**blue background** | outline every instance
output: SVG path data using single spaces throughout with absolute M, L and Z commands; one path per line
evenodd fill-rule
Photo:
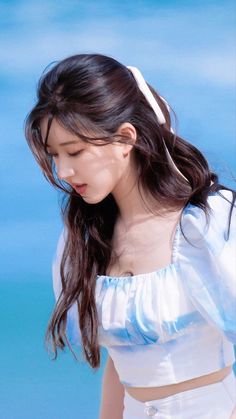
M 43 70 L 49 63 L 76 53 L 97 52 L 113 56 L 125 64 L 139 67 L 148 81 L 167 99 L 177 114 L 179 122 L 178 130 L 181 136 L 193 143 L 206 155 L 212 168 L 217 171 L 222 182 L 234 187 L 232 176 L 236 173 L 235 68 L 235 3 L 231 1 L 150 1 L 132 0 L 124 2 L 116 1 L 35 1 L 23 0 L 19 1 L 0 1 L 1 26 L 0 33 L 0 80 L 1 96 L 0 113 L 1 117 L 0 132 L 0 186 L 1 190 L 0 213 L 0 253 L 1 257 L 0 288 L 1 341 L 0 352 L 0 419 L 7 419 L 89 419 L 98 417 L 102 374 L 106 353 L 102 351 L 102 368 L 96 373 L 85 364 L 77 364 L 68 351 L 60 354 L 56 362 L 51 362 L 43 344 L 44 334 L 54 303 L 51 278 L 51 263 L 61 226 L 57 192 L 46 182 L 31 155 L 24 138 L 23 127 L 24 118 L 34 104 L 37 82 Z

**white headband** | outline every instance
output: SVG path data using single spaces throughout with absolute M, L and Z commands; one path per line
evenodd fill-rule
M 136 67 L 130 66 L 126 66 L 130 70 L 134 77 L 137 83 L 140 90 L 143 94 L 155 113 L 157 117 L 157 119 L 160 125 L 165 124 L 166 120 L 162 111 L 154 96 L 151 91 L 146 82 L 141 72 Z M 183 175 L 177 167 L 173 160 L 165 143 L 164 138 L 163 141 L 168 159 L 169 162 L 180 175 L 188 182 L 189 182 L 187 178 Z M 166 100 L 160 96 L 161 98 L 165 103 L 168 109 L 169 110 L 170 110 L 169 106 Z M 172 126 L 170 129 L 172 133 L 174 132 L 172 128 Z

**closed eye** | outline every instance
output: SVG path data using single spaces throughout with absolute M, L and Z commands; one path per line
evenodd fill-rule
M 73 153 L 68 153 L 68 155 L 72 157 L 75 156 L 79 155 L 80 154 L 82 150 L 78 150 L 80 151 L 77 151 Z
M 58 154 L 53 153 L 55 154 L 47 152 L 47 156 L 53 158 L 59 157 L 58 156 Z
M 72 157 L 76 156 L 80 154 L 82 150 L 80 150 L 72 153 L 68 153 L 69 156 Z M 59 155 L 55 153 L 51 153 L 47 152 L 47 155 L 52 158 L 57 158 L 58 156 Z

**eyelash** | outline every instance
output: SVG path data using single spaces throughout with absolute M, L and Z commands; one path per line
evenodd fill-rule
M 80 154 L 82 150 L 72 153 L 68 153 L 68 154 L 70 157 L 74 157 Z M 58 154 L 56 154 L 48 153 L 48 156 L 52 158 L 57 158 L 58 156 Z
M 80 154 L 82 150 L 79 150 L 79 151 L 72 153 L 68 153 L 68 155 L 72 157 L 76 156 Z

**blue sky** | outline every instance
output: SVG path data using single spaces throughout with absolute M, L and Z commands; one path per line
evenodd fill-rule
M 235 73 L 235 3 L 230 1 L 133 1 L 45 1 L 35 2 L 25 0 L 21 1 L 1 1 L 0 56 L 1 120 L 0 163 L 1 211 L 0 226 L 1 278 L 31 279 L 36 276 L 50 281 L 51 261 L 54 253 L 57 237 L 61 229 L 57 194 L 45 180 L 27 148 L 23 133 L 23 121 L 34 102 L 37 81 L 45 67 L 50 63 L 75 53 L 96 52 L 111 55 L 125 64 L 139 67 L 148 81 L 168 100 L 176 112 L 179 120 L 179 133 L 202 150 L 209 159 L 210 163 L 225 182 L 232 185 L 230 170 L 236 175 Z
M 0 186 L 1 190 L 0 211 L 0 254 L 1 259 L 0 282 L 0 302 L 3 333 L 0 357 L 3 362 L 0 416 L 15 419 L 32 419 L 32 410 L 34 418 L 71 419 L 78 418 L 78 405 L 83 419 L 88 419 L 97 415 L 100 394 L 102 367 L 96 375 L 85 365 L 76 365 L 70 355 L 60 356 L 56 363 L 50 362 L 43 347 L 43 336 L 54 302 L 51 279 L 51 263 L 61 226 L 57 192 L 44 179 L 31 154 L 24 138 L 23 122 L 34 102 L 37 82 L 43 70 L 49 63 L 76 53 L 97 52 L 113 56 L 125 64 L 139 67 L 147 80 L 169 101 L 179 118 L 179 134 L 196 145 L 206 154 L 213 169 L 217 170 L 222 180 L 232 185 L 231 170 L 236 176 L 236 132 L 235 45 L 236 31 L 235 26 L 236 6 L 234 1 L 128 0 L 93 1 L 89 0 L 37 0 L 0 0 L 0 90 Z

